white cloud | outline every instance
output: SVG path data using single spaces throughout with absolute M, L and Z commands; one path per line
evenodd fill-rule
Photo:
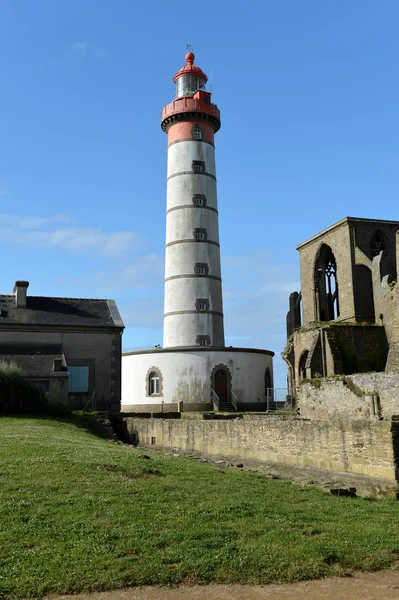
M 105 58 L 111 55 L 107 50 L 100 48 L 96 46 L 90 42 L 84 41 L 74 43 L 72 46 L 72 50 L 79 55 L 83 57 L 89 56 L 93 56 L 97 58 Z
M 140 238 L 138 234 L 126 231 L 120 231 L 107 233 L 98 228 L 69 226 L 57 227 L 57 225 L 69 223 L 71 219 L 66 215 L 58 215 L 50 217 L 32 217 L 4 214 L 0 214 L 0 238 L 2 243 L 20 243 L 28 246 L 57 247 L 72 251 L 110 257 L 120 256 L 124 254 L 137 244 Z

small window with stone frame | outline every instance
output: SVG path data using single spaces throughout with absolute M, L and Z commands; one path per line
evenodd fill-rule
M 206 241 L 207 237 L 207 230 L 203 228 L 196 228 L 194 231 L 194 236 L 197 241 Z
M 193 172 L 198 174 L 203 173 L 205 173 L 205 162 L 203 161 L 192 161 L 192 168 Z
M 194 127 L 193 133 L 193 137 L 194 139 L 199 141 L 202 140 L 203 135 L 202 128 L 198 125 Z
M 207 276 L 209 271 L 209 269 L 208 264 L 204 263 L 197 263 L 196 262 L 194 272 L 195 270 L 195 274 L 202 276 Z
M 206 335 L 200 335 L 198 336 L 197 337 L 197 344 L 200 346 L 210 346 L 210 337 Z
M 199 312 L 208 312 L 210 307 L 209 304 L 209 300 L 207 299 L 200 298 L 196 300 L 196 310 Z
M 193 202 L 195 206 L 200 207 L 206 206 L 206 197 L 205 195 L 197 194 L 193 196 Z

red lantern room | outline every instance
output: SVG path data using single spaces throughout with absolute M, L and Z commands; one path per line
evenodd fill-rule
M 195 57 L 192 52 L 188 52 L 185 57 L 186 62 L 173 77 L 173 81 L 176 86 L 176 93 L 175 100 L 163 108 L 161 126 L 164 131 L 168 133 L 170 127 L 180 121 L 200 121 L 210 126 L 212 134 L 220 129 L 220 112 L 216 105 L 211 103 L 211 93 L 206 91 L 205 87 L 208 80 L 207 76 L 198 66 L 194 64 Z

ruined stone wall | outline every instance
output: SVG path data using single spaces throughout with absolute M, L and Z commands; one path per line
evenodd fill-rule
M 297 401 L 301 417 L 317 420 L 325 420 L 338 418 L 351 420 L 362 419 L 374 419 L 379 417 L 389 419 L 393 416 L 399 415 L 399 373 L 388 372 L 380 373 L 364 373 L 347 376 L 343 378 L 336 377 L 310 381 L 310 383 L 302 383 L 299 387 Z M 373 396 L 378 397 L 373 402 Z
M 330 329 L 333 331 L 336 342 L 337 348 L 340 352 L 342 364 L 342 373 L 346 374 L 357 373 L 361 373 L 373 371 L 383 371 L 385 367 L 388 351 L 388 345 L 384 328 L 379 326 L 343 325 L 332 325 Z
M 386 421 L 324 421 L 314 422 L 295 419 L 282 421 L 277 418 L 249 420 L 216 420 L 212 421 L 148 419 L 131 418 L 125 417 L 125 421 L 129 432 L 136 443 L 203 452 L 215 455 L 233 456 L 314 468 L 348 472 L 395 481 L 395 460 L 392 439 L 392 431 L 397 425 Z
M 339 290 L 340 320 L 353 320 L 355 313 L 352 274 L 352 258 L 350 230 L 347 221 L 340 225 L 319 235 L 304 245 L 299 247 L 300 255 L 301 288 L 302 298 L 302 305 L 303 325 L 307 326 L 315 320 L 314 276 L 315 260 L 318 250 L 323 243 L 330 246 L 335 257 L 337 266 L 337 276 L 339 284 Z
M 366 255 L 371 261 L 373 257 L 371 249 L 371 244 L 373 236 L 376 232 L 382 232 L 384 239 L 384 254 L 382 268 L 382 276 L 391 273 L 393 277 L 396 277 L 397 266 L 396 265 L 396 231 L 398 227 L 397 223 L 391 223 L 382 221 L 378 222 L 361 220 L 353 222 L 353 231 L 354 245 Z

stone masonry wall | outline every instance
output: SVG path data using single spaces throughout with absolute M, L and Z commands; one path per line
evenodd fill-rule
M 316 420 L 327 420 L 333 418 L 352 419 L 367 419 L 379 417 L 389 419 L 395 415 L 399 415 L 399 373 L 389 372 L 363 373 L 346 376 L 343 380 L 338 378 L 330 378 L 315 380 L 309 383 L 304 383 L 299 386 L 297 401 L 301 417 Z M 378 396 L 374 403 L 376 415 L 373 414 L 372 401 L 372 396 Z M 357 393 L 352 391 L 355 385 Z M 362 391 L 365 395 L 359 396 Z
M 307 326 L 315 320 L 314 277 L 315 260 L 319 247 L 324 243 L 330 246 L 335 257 L 337 265 L 337 275 L 339 283 L 339 288 L 340 320 L 354 320 L 355 311 L 354 304 L 352 273 L 351 267 L 352 261 L 352 255 L 350 231 L 347 222 L 331 230 L 321 234 L 305 245 L 300 247 L 300 261 L 301 283 L 303 326 Z
M 187 420 L 145 419 L 125 417 L 124 420 L 134 443 L 202 452 L 215 455 L 233 456 L 314 468 L 354 473 L 395 482 L 395 460 L 393 447 L 391 426 L 395 428 L 396 424 L 385 421 L 324 421 L 314 422 L 295 419 L 290 420 L 278 418 L 246 420 L 213 420 L 209 421 Z

